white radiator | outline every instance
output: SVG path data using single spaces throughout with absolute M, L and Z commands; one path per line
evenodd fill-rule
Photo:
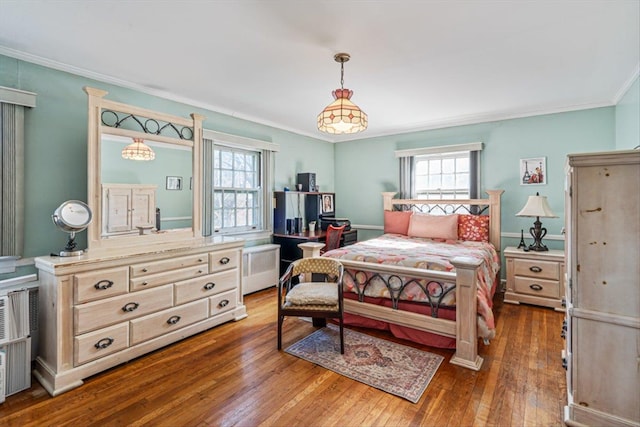
M 28 276 L 0 281 L 0 402 L 4 401 L 5 397 L 31 387 L 31 358 L 37 354 L 37 339 L 31 339 L 38 336 L 38 283 L 34 274 Z
M 243 270 L 242 293 L 244 295 L 276 285 L 279 279 L 280 249 L 280 245 L 270 244 L 243 248 Z

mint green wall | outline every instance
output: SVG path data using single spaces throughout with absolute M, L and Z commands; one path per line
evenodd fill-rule
M 350 218 L 352 223 L 367 225 L 383 225 L 381 191 L 398 191 L 398 161 L 394 156 L 394 150 L 467 143 L 479 141 L 483 142 L 481 180 L 483 189 L 505 189 L 502 199 L 502 232 L 519 233 L 523 228 L 527 239 L 527 231 L 534 221 L 530 218 L 522 218 L 514 216 L 524 205 L 528 196 L 539 192 L 547 197 L 550 205 L 559 218 L 541 220 L 550 234 L 559 235 L 564 224 L 564 162 L 568 153 L 602 151 L 615 149 L 615 116 L 613 107 L 603 108 L 462 126 L 346 142 L 336 144 L 336 178 L 338 215 Z M 519 182 L 519 159 L 524 158 L 546 156 L 548 185 L 521 186 Z M 544 240 L 550 248 L 563 248 L 563 241 Z M 503 246 L 518 244 L 519 238 L 503 238 Z M 359 237 L 378 235 L 377 231 L 359 232 Z
M 634 149 L 640 145 L 640 78 L 636 78 L 635 82 L 631 86 L 620 101 L 616 106 L 615 114 L 616 122 L 616 149 Z
M 37 106 L 27 111 L 25 119 L 25 212 L 25 246 L 24 257 L 45 255 L 63 248 L 67 238 L 67 234 L 57 230 L 51 220 L 51 214 L 61 202 L 70 199 L 87 200 L 87 97 L 82 88 L 88 85 L 108 91 L 108 99 L 176 115 L 186 116 L 194 112 L 206 116 L 203 126 L 207 129 L 280 144 L 280 152 L 275 155 L 275 183 L 277 189 L 295 183 L 296 172 L 316 172 L 322 189 L 328 191 L 334 191 L 334 148 L 332 144 L 278 129 L 112 85 L 0 55 L 0 86 L 35 92 L 37 96 Z M 79 247 L 86 247 L 86 231 L 77 237 Z

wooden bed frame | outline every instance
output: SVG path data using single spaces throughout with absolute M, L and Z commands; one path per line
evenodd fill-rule
M 365 317 L 436 334 L 456 338 L 456 352 L 452 358 L 451 363 L 478 371 L 484 361 L 478 354 L 477 315 L 477 270 L 484 262 L 466 257 L 459 257 L 450 261 L 456 268 L 455 273 L 421 269 L 340 259 L 346 269 L 385 274 L 393 274 L 401 276 L 456 283 L 456 321 L 448 320 L 348 299 L 344 299 L 344 311 Z M 384 210 L 393 210 L 395 206 L 446 206 L 452 210 L 454 206 L 461 205 L 478 206 L 487 210 L 490 217 L 489 239 L 499 254 L 501 245 L 500 238 L 500 210 L 501 196 L 504 190 L 487 190 L 488 199 L 443 200 L 431 201 L 412 199 L 393 199 L 395 192 L 383 192 Z M 303 252 L 303 257 L 320 256 L 321 243 L 304 243 L 299 245 Z

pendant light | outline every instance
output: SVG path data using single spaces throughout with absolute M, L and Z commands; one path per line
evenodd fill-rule
M 149 161 L 155 159 L 155 153 L 149 146 L 145 144 L 143 138 L 133 138 L 133 143 L 125 147 L 122 151 L 122 158 L 127 159 L 141 161 Z
M 350 59 L 350 55 L 346 53 L 339 53 L 334 56 L 334 61 L 341 63 L 341 87 L 332 92 L 334 101 L 325 108 L 317 117 L 317 125 L 319 130 L 331 134 L 347 134 L 360 132 L 366 130 L 368 123 L 368 115 L 350 100 L 354 92 L 344 87 L 344 63 Z

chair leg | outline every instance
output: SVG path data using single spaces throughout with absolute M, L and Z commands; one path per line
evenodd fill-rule
M 282 346 L 282 332 L 283 316 L 279 316 L 278 319 L 277 341 L 277 349 L 280 350 L 281 350 Z
M 340 323 L 339 321 L 340 327 L 340 338 L 341 350 L 341 354 L 344 354 L 344 337 L 343 322 L 343 318 L 340 318 Z

